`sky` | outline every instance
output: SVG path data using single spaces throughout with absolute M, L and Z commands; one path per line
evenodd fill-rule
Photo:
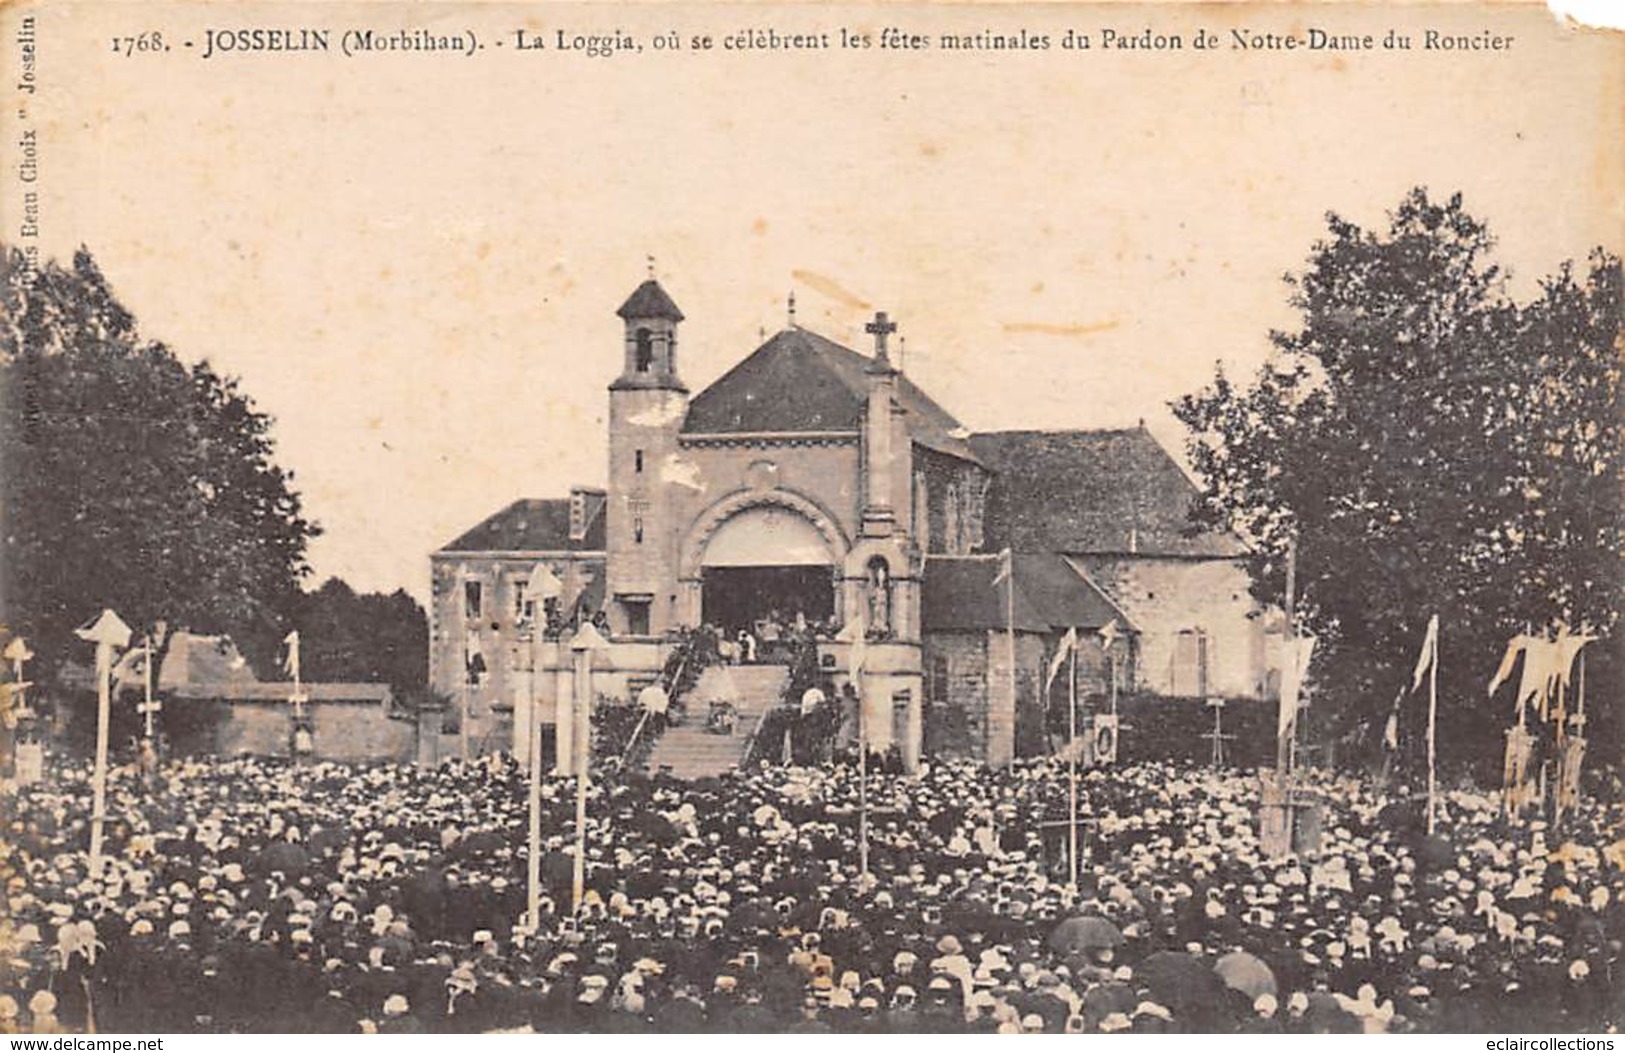
M 1183 440 L 1168 401 L 1205 384 L 1217 362 L 1242 375 L 1266 360 L 1269 329 L 1293 324 L 1282 275 L 1302 268 L 1330 210 L 1372 227 L 1416 184 L 1464 199 L 1493 229 L 1517 290 L 1599 243 L 1620 251 L 1625 165 L 1620 42 L 1559 25 L 1539 7 L 960 7 L 221 4 L 169 6 L 136 2 L 41 9 L 42 252 L 62 258 L 86 244 L 146 335 L 234 376 L 274 420 L 277 455 L 326 533 L 311 545 L 312 586 L 335 574 L 360 589 L 427 593 L 428 553 L 518 497 L 563 496 L 572 483 L 604 483 L 607 385 L 619 373 L 622 335 L 614 310 L 652 268 L 683 310 L 680 373 L 696 392 L 785 324 L 785 296 L 795 291 L 800 324 L 864 349 L 863 321 L 883 309 L 900 324 L 906 372 L 972 429 L 1147 427 L 1176 452 Z M 890 24 L 929 34 L 983 30 L 1095 33 L 1096 50 L 1031 53 L 653 53 L 605 58 L 495 47 L 517 29 L 726 35 L 744 28 L 877 31 Z M 479 56 L 238 54 L 204 60 L 178 44 L 164 55 L 113 55 L 109 38 L 148 27 L 201 45 L 205 28 L 421 26 L 491 42 Z M 1515 42 L 1500 52 L 1199 52 L 1189 46 L 1196 28 L 1302 33 L 1314 25 L 1342 34 L 1500 31 Z M 1100 28 L 1132 32 L 1185 33 L 1183 52 L 1103 52 Z

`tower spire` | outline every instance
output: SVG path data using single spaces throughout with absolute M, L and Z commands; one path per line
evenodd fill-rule
M 787 302 L 787 322 L 789 327 L 793 328 L 797 326 L 796 315 L 796 299 L 795 292 L 792 288 L 788 295 Z

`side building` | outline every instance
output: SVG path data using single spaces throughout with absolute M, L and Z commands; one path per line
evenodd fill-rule
M 521 499 L 494 514 L 431 555 L 432 595 L 430 607 L 430 685 L 450 701 L 447 712 L 451 728 L 472 753 L 510 749 L 515 709 L 523 710 L 535 696 L 533 642 L 541 635 L 584 616 L 589 619 L 603 609 L 605 593 L 605 491 L 575 486 L 567 499 Z M 545 567 L 558 584 L 556 596 L 534 596 L 529 591 L 538 566 Z M 554 724 L 550 712 L 544 723 Z

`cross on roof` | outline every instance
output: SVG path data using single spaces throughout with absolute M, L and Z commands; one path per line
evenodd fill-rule
M 648 276 L 652 279 L 655 277 L 655 271 L 656 259 L 652 254 L 646 256 L 646 263 Z
M 887 360 L 887 339 L 888 335 L 897 331 L 897 324 L 890 320 L 886 312 L 878 311 L 875 315 L 873 321 L 865 325 L 865 331 L 875 337 L 875 355 L 878 360 L 883 361 Z

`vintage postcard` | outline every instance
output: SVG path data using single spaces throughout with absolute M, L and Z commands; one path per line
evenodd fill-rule
M 1625 215 L 1625 38 L 1522 3 L 572 3 L 19 0 L 0 7 L 0 247 L 5 255 L 0 341 L 0 1031 L 131 1037 L 264 1033 L 1480 1033 L 1507 1049 L 1609 1049 L 1625 1015 L 1625 588 L 1625 394 L 1619 373 Z

